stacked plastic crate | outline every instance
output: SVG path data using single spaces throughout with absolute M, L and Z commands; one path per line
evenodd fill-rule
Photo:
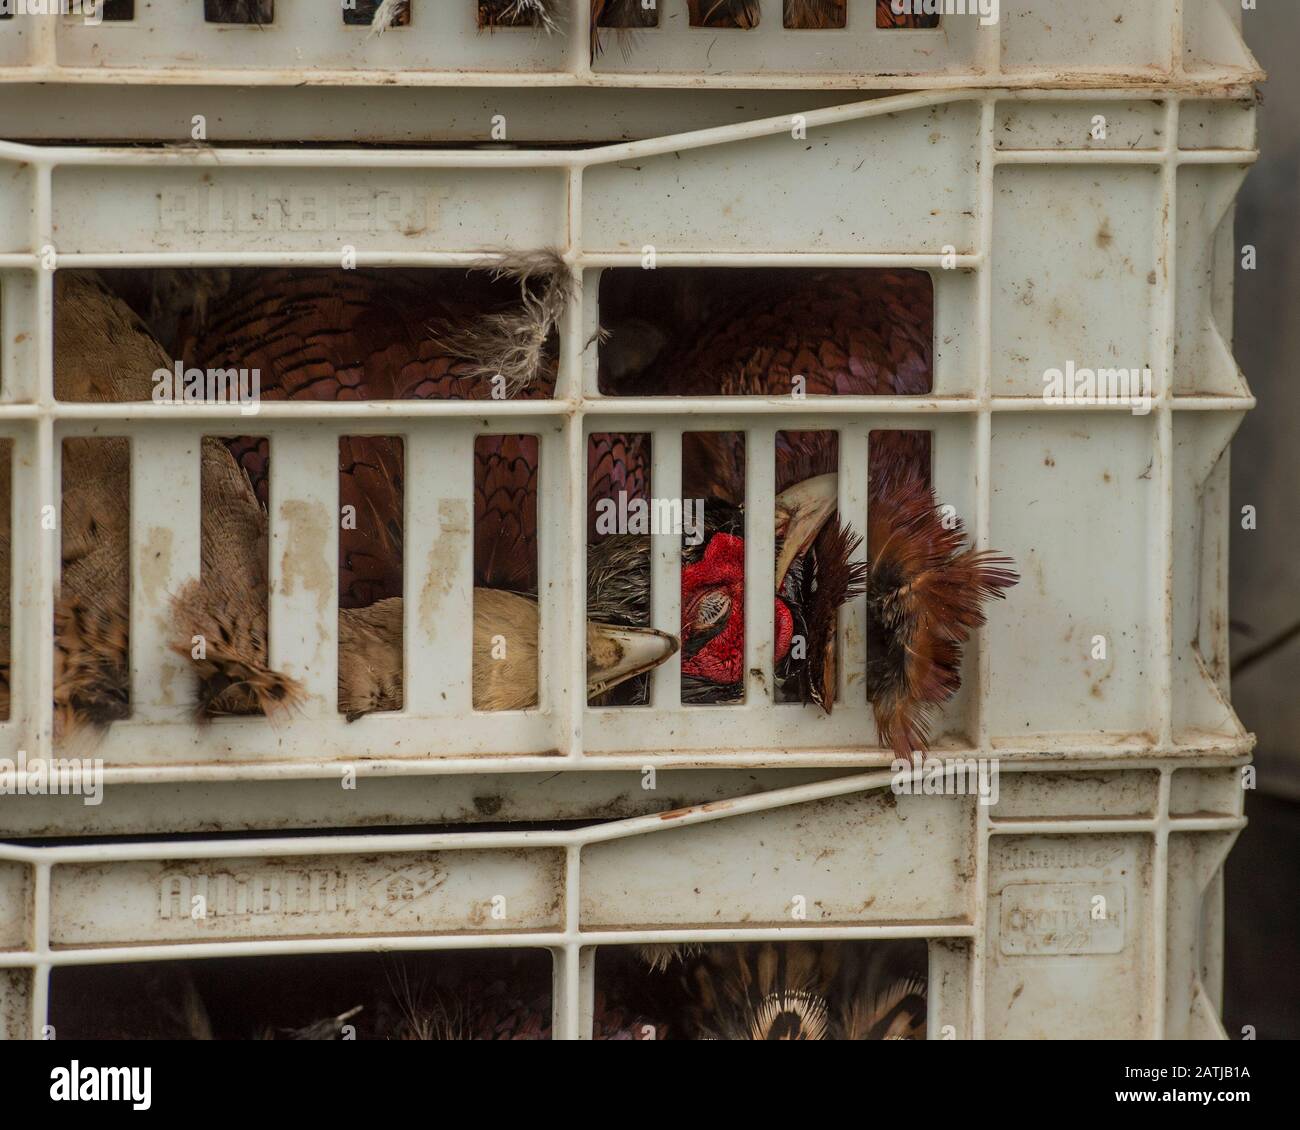
M 928 1038 L 1220 1036 L 1222 863 L 1242 824 L 1242 772 L 1252 746 L 1227 701 L 1228 442 L 1252 399 L 1231 354 L 1232 200 L 1254 157 L 1253 64 L 1231 0 L 1049 0 L 948 6 L 930 28 L 879 27 L 873 0 L 847 0 L 843 27 L 787 28 L 779 0 L 751 0 L 756 26 L 695 26 L 697 5 L 662 0 L 630 35 L 591 26 L 587 0 L 569 0 L 554 29 L 481 25 L 490 0 L 413 1 L 381 36 L 347 6 L 333 22 L 303 0 L 234 5 L 137 1 L 94 12 L 0 20 L 0 78 L 9 86 L 0 153 L 0 430 L 11 457 L 10 707 L 0 744 L 0 1033 L 12 1038 L 129 1027 L 123 1015 L 78 1015 L 79 985 L 103 1001 L 126 967 L 199 970 L 204 993 L 302 967 L 334 994 L 257 1022 L 335 1015 L 368 954 L 406 955 L 385 976 L 454 967 L 510 1004 L 492 1033 L 683 1035 L 690 1023 L 654 1016 L 656 989 L 678 979 L 628 957 L 632 946 L 707 943 L 892 943 L 924 956 Z M 867 616 L 860 600 L 841 613 L 835 711 L 776 701 L 771 594 L 746 586 L 743 702 L 706 709 L 683 701 L 679 657 L 652 672 L 645 705 L 602 706 L 586 698 L 587 447 L 591 435 L 648 433 L 655 496 L 680 497 L 685 433 L 744 433 L 747 576 L 771 575 L 775 444 L 783 428 L 838 433 L 839 513 L 859 531 L 868 525 L 867 457 L 873 431 L 928 430 L 935 489 L 983 546 L 1010 552 L 1023 576 L 967 650 L 962 691 L 942 711 L 932 753 L 950 764 L 996 767 L 997 799 L 927 789 L 923 769 L 902 789 L 866 698 Z M 200 439 L 250 430 L 238 405 L 72 403 L 55 397 L 56 272 L 270 267 L 461 268 L 555 246 L 572 277 L 553 397 L 531 399 L 262 402 L 252 428 L 271 441 L 270 658 L 307 692 L 295 716 L 193 722 L 188 661 L 170 649 L 172 596 L 199 570 Z M 925 271 L 933 286 L 931 387 L 916 396 L 615 396 L 601 374 L 607 279 L 669 270 Z M 131 440 L 131 712 L 81 750 L 54 740 L 52 624 L 59 572 L 60 445 L 74 435 Z M 404 708 L 348 723 L 338 709 L 339 438 L 400 434 L 405 457 Z M 539 701 L 530 710 L 475 711 L 471 671 L 475 441 L 483 435 L 538 436 Z M 650 623 L 676 635 L 681 622 L 679 541 L 655 539 Z M 102 762 L 103 804 L 42 789 L 30 766 L 76 755 Z M 1133 399 L 1099 396 L 1063 376 L 1112 368 L 1150 374 Z

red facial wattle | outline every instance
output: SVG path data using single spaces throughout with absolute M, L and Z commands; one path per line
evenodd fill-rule
M 744 543 L 741 537 L 720 532 L 711 539 L 700 560 L 685 566 L 682 571 L 682 674 L 717 684 L 729 685 L 743 681 L 745 660 L 744 635 Z M 784 601 L 777 597 L 774 604 L 776 661 L 783 659 L 789 650 L 793 634 L 793 616 Z M 701 633 L 701 614 L 729 602 L 729 610 L 721 627 L 703 646 L 693 651 L 691 641 Z

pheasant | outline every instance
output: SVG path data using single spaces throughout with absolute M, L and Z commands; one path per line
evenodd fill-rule
M 569 272 L 556 256 L 533 256 L 509 265 L 518 296 L 509 304 L 481 276 L 461 283 L 455 301 L 425 276 L 394 272 L 259 272 L 215 302 L 201 329 L 186 340 L 181 353 L 201 367 L 259 369 L 264 399 L 480 398 L 491 395 L 496 377 L 505 379 L 500 391 L 526 398 L 550 395 L 555 380 L 555 327 L 566 300 Z M 536 439 L 525 436 L 482 437 L 475 445 L 475 573 L 474 706 L 483 710 L 524 709 L 537 702 Z M 353 692 L 340 698 L 347 716 L 400 708 L 403 477 L 400 443 L 388 437 L 348 437 L 342 453 L 341 501 L 359 517 L 340 531 L 340 603 L 364 647 L 356 653 L 341 647 L 340 674 Z M 588 692 L 597 696 L 665 660 L 676 648 L 676 639 L 646 627 L 590 621 L 588 627 Z M 228 442 L 261 503 L 267 498 L 269 448 L 264 440 L 236 439 Z M 187 593 L 186 622 L 194 625 L 199 589 Z M 507 639 L 504 660 L 495 655 L 493 639 Z
M 62 446 L 62 578 L 55 609 L 55 722 L 57 734 L 69 733 L 83 721 L 102 726 L 129 715 L 129 517 L 123 502 L 129 492 L 130 456 L 128 441 L 122 438 L 73 437 Z M 172 363 L 136 315 L 95 277 L 60 272 L 56 275 L 55 396 L 62 400 L 120 401 L 149 399 L 153 388 L 152 373 Z M 2 602 L 5 621 L 9 616 L 8 602 Z
M 834 695 L 834 621 L 839 604 L 867 592 L 870 655 L 867 687 L 881 740 L 903 756 L 927 746 L 933 710 L 958 690 L 962 646 L 984 619 L 982 605 L 1018 580 L 1008 558 L 967 549 L 960 524 L 944 523 L 929 484 L 929 436 L 919 431 L 874 432 L 869 447 L 867 568 L 854 562 L 859 536 L 831 517 L 838 442 L 834 432 L 779 433 L 776 454 L 778 491 L 822 489 L 823 497 L 812 513 L 824 521 L 788 536 L 778 502 L 778 551 L 774 613 L 778 693 L 831 710 Z M 601 297 L 613 311 L 601 357 L 601 389 L 607 394 L 784 396 L 924 394 L 931 387 L 933 290 L 923 271 L 658 271 L 648 284 L 636 271 L 613 277 Z M 705 495 L 707 542 L 686 554 L 682 600 L 683 696 L 691 702 L 734 702 L 743 695 L 744 653 L 743 613 L 743 570 L 744 447 L 739 433 L 686 433 L 683 438 L 683 493 Z M 808 644 L 798 659 L 789 644 L 798 635 Z M 658 322 L 648 322 L 645 311 L 658 311 Z
M 763 943 L 709 945 L 695 958 L 687 958 L 682 980 L 688 998 L 687 1015 L 690 1029 L 697 1039 L 753 1040 L 924 1040 L 926 1028 L 926 988 L 923 974 L 911 968 L 888 942 L 865 947 L 852 943 Z
M 56 610 L 56 725 L 61 736 L 83 726 L 102 726 L 129 714 L 129 517 L 122 503 L 129 487 L 129 449 L 124 439 L 76 439 L 64 444 L 64 572 Z M 177 595 L 177 649 L 190 656 L 192 637 L 201 636 L 207 650 L 197 662 L 200 710 L 205 715 L 273 710 L 292 704 L 301 693 L 297 683 L 268 667 L 265 596 L 267 518 L 252 481 L 223 442 L 208 439 L 202 447 L 202 576 Z M 153 371 L 172 368 L 170 359 L 126 303 L 94 276 L 59 272 L 56 295 L 56 394 L 64 400 L 139 401 L 151 396 Z M 401 598 L 382 595 L 391 578 L 358 570 L 349 587 L 376 598 L 367 606 L 344 606 L 340 613 L 340 703 L 349 716 L 401 706 Z M 520 641 L 509 662 L 492 668 L 484 678 L 484 708 L 519 709 L 536 702 L 536 664 L 527 662 L 529 639 L 535 652 L 537 616 L 536 601 L 518 593 L 478 590 L 474 618 L 476 656 L 489 652 L 496 637 Z M 662 661 L 677 648 L 675 638 L 660 633 L 617 626 L 589 625 L 590 687 L 597 693 Z M 0 640 L 8 636 L 8 604 L 0 618 Z
M 557 360 L 555 330 L 568 298 L 569 269 L 556 255 L 541 254 L 509 261 L 503 269 L 515 291 L 509 303 L 479 274 L 461 285 L 455 299 L 426 275 L 388 271 L 311 272 L 274 271 L 251 274 L 210 305 L 204 326 L 181 345 L 180 354 L 201 367 L 258 369 L 264 398 L 382 399 L 484 397 L 500 373 L 505 392 L 526 398 L 552 394 Z M 515 665 L 533 671 L 536 659 L 536 441 L 528 437 L 482 437 L 475 448 L 475 599 L 511 625 L 509 663 L 504 665 L 475 643 L 475 687 L 482 709 L 518 708 L 534 701 L 504 694 L 521 683 Z M 345 609 L 375 608 L 366 627 L 381 659 L 385 646 L 391 657 L 368 668 L 400 667 L 400 606 L 383 603 L 401 597 L 402 458 L 394 439 L 350 436 L 343 451 L 342 502 L 364 519 L 340 531 L 340 606 Z M 592 540 L 588 565 L 588 613 L 605 639 L 589 638 L 589 694 L 602 701 L 612 688 L 665 658 L 665 637 L 648 629 L 649 543 L 622 536 Z M 830 512 L 827 468 L 808 465 L 804 476 L 814 481 L 796 491 L 798 477 L 782 484 L 783 559 L 781 576 L 811 548 Z M 609 451 L 592 445 L 588 478 L 589 504 L 627 488 L 645 494 L 645 447 L 614 435 Z M 229 445 L 248 475 L 260 501 L 266 502 L 268 449 L 265 440 L 235 439 Z M 846 564 L 838 591 L 829 565 L 814 608 L 859 592 L 862 579 Z M 394 707 L 394 694 L 378 689 L 347 706 L 349 716 Z M 612 673 L 602 669 L 601 649 L 624 658 Z M 840 544 L 832 534 L 821 542 L 823 557 Z M 642 684 L 620 701 L 643 701 Z

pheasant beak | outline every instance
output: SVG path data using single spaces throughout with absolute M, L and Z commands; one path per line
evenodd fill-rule
M 789 570 L 795 560 L 808 551 L 824 524 L 837 507 L 838 483 L 836 474 L 829 473 L 807 479 L 790 487 L 777 496 L 775 511 L 777 537 L 785 539 L 777 556 L 775 576 L 775 591 L 779 593 Z
M 677 652 L 680 646 L 677 637 L 652 629 L 623 627 L 588 621 L 587 630 L 587 689 L 589 698 L 601 695 L 620 683 L 655 668 Z

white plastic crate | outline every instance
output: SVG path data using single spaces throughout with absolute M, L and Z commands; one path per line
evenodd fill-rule
M 345 764 L 374 775 L 693 767 L 857 767 L 885 764 L 863 688 L 866 652 L 862 601 L 842 614 L 839 701 L 833 714 L 772 702 L 772 618 L 760 585 L 748 587 L 746 703 L 705 711 L 680 705 L 676 659 L 655 672 L 650 707 L 590 709 L 585 702 L 582 606 L 586 512 L 564 502 L 582 494 L 588 432 L 653 432 L 656 493 L 677 494 L 682 431 L 742 429 L 748 438 L 748 575 L 771 572 L 773 434 L 792 427 L 840 432 L 840 512 L 864 529 L 866 434 L 877 427 L 931 429 L 937 494 L 966 521 L 977 543 L 1010 553 L 1024 577 L 969 648 L 962 692 L 943 709 L 936 749 L 1019 761 L 1247 753 L 1251 743 L 1226 702 L 1226 445 L 1252 399 L 1230 355 L 1231 200 L 1254 156 L 1252 103 L 1116 92 L 911 94 L 808 112 L 798 142 L 786 117 L 595 149 L 470 151 L 154 150 L 3 145 L 0 202 L 4 228 L 0 428 L 14 443 L 14 514 L 21 518 L 58 496 L 60 440 L 72 434 L 128 435 L 134 439 L 133 718 L 114 724 L 96 748 L 111 784 L 334 777 Z M 254 428 L 275 444 L 271 663 L 303 679 L 311 698 L 284 723 L 241 717 L 199 727 L 189 721 L 185 661 L 167 651 L 170 595 L 198 569 L 198 438 L 251 427 L 235 405 L 65 404 L 52 398 L 51 251 L 59 268 L 202 264 L 339 263 L 339 232 L 291 218 L 380 197 L 401 208 L 373 211 L 375 230 L 349 232 L 363 265 L 464 265 L 498 249 L 561 245 L 579 288 L 564 325 L 558 395 L 551 401 L 263 403 Z M 651 243 L 661 265 L 911 267 L 931 272 L 936 311 L 933 391 L 926 396 L 788 399 L 602 397 L 596 383 L 597 278 L 604 267 L 638 266 Z M 315 613 L 334 604 L 337 436 L 371 432 L 407 438 L 406 710 L 347 724 L 336 711 L 336 623 Z M 470 450 L 481 432 L 540 434 L 541 687 L 537 710 L 480 714 L 469 708 Z M 14 539 L 13 710 L 0 729 L 0 756 L 50 754 L 52 606 L 58 542 L 18 519 Z M 1137 416 L 1124 404 L 1064 405 L 1042 399 L 1045 368 L 1115 358 L 1152 367 L 1152 411 Z M 676 545 L 656 548 L 653 623 L 672 632 L 679 621 Z M 434 617 L 419 614 L 433 562 L 458 562 L 435 588 L 449 594 Z M 286 225 L 231 218 L 267 195 L 285 202 Z M 310 554 L 289 537 L 304 506 L 328 533 Z M 167 561 L 143 558 L 161 541 L 176 547 Z M 1108 119 L 1107 141 L 1089 140 L 1096 116 Z M 276 625 L 319 623 L 319 632 L 278 632 Z M 1092 659 L 1093 636 L 1106 637 L 1107 659 Z
M 411 24 L 371 37 L 365 27 L 344 25 L 341 5 L 331 0 L 277 0 L 270 25 L 207 24 L 202 0 L 135 0 L 133 19 L 88 23 L 83 15 L 22 16 L 0 21 L 0 80 L 163 83 L 388 83 L 499 86 L 517 84 L 665 86 L 915 88 L 1165 84 L 1216 89 L 1262 77 L 1240 37 L 1241 9 L 1236 0 L 1159 0 L 1135 5 L 1128 0 L 1001 0 L 996 23 L 983 24 L 977 15 L 945 15 L 935 29 L 877 29 L 874 0 L 848 0 L 846 28 L 821 30 L 785 29 L 781 0 L 761 0 L 759 26 L 747 30 L 689 27 L 687 0 L 661 0 L 658 27 L 637 31 L 627 50 L 611 29 L 601 31 L 603 51 L 591 59 L 589 0 L 568 0 L 559 33 L 548 35 L 529 28 L 501 28 L 488 35 L 477 28 L 477 0 L 413 0 Z
M 46 1032 L 52 969 L 142 961 L 372 952 L 543 949 L 554 955 L 553 1009 L 556 1038 L 590 1038 L 593 1000 L 602 987 L 596 949 L 648 942 L 925 939 L 929 944 L 928 1038 L 1220 1038 L 1222 863 L 1242 824 L 1240 774 L 1225 758 L 1134 758 L 1120 767 L 1095 760 L 1049 771 L 1011 765 L 1000 776 L 996 806 L 958 795 L 894 795 L 889 772 L 872 772 L 565 831 L 477 832 L 0 848 L 0 1037 L 71 1035 Z

